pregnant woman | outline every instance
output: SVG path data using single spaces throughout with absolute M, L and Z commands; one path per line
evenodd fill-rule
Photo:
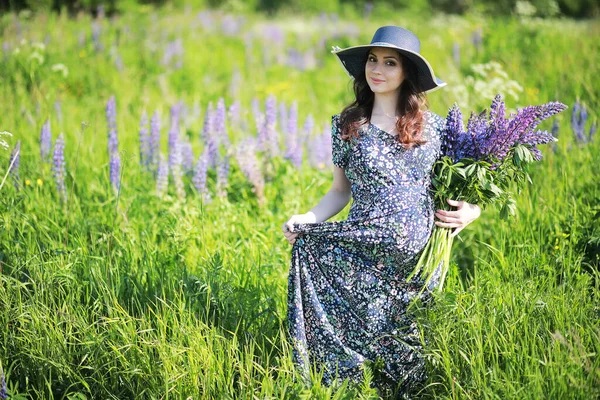
M 332 187 L 316 206 L 307 213 L 293 216 L 282 227 L 286 239 L 293 245 L 288 285 L 288 329 L 293 348 L 294 362 L 306 378 L 313 367 L 323 373 L 323 383 L 329 385 L 336 379 L 348 379 L 358 383 L 362 378 L 361 363 L 374 363 L 379 371 L 374 382 L 381 394 L 394 392 L 406 396 L 427 378 L 416 322 L 406 312 L 407 305 L 419 293 L 424 279 L 406 280 L 430 236 L 434 223 L 441 227 L 454 228 L 454 235 L 480 215 L 479 206 L 447 199 L 449 204 L 457 208 L 453 211 L 434 210 L 430 190 L 430 176 L 433 164 L 439 156 L 445 120 L 427 109 L 426 93 L 444 86 L 444 82 L 436 78 L 430 65 L 420 53 L 420 41 L 411 31 L 395 26 L 383 26 L 376 31 L 370 44 L 333 51 L 354 80 L 355 100 L 332 119 L 332 157 L 334 168 Z M 347 220 L 336 222 L 324 222 L 341 211 L 349 201 L 353 200 Z M 434 278 L 429 289 L 438 283 Z M 431 296 L 426 289 L 424 296 Z

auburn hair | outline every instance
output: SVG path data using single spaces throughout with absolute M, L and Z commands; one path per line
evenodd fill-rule
M 397 102 L 396 114 L 400 116 L 396 123 L 397 139 L 403 144 L 406 149 L 427 142 L 422 137 L 421 133 L 424 121 L 424 112 L 428 106 L 426 95 L 419 84 L 416 65 L 410 60 L 398 52 L 405 77 L 400 86 Z M 358 129 L 363 125 L 370 122 L 375 95 L 368 85 L 364 68 L 355 77 L 353 85 L 355 100 L 343 109 L 340 115 L 341 138 L 347 140 L 352 137 L 358 137 Z M 368 56 L 368 52 L 365 56 L 365 64 Z

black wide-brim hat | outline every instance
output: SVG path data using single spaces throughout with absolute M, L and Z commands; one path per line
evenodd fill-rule
M 432 68 L 428 61 L 420 54 L 420 41 L 414 33 L 406 29 L 396 26 L 383 26 L 376 30 L 370 44 L 355 46 L 344 49 L 335 46 L 331 53 L 337 55 L 342 64 L 350 76 L 354 78 L 359 74 L 364 71 L 367 54 L 370 48 L 377 47 L 383 47 L 395 49 L 414 63 L 418 69 L 417 78 L 425 93 L 430 92 L 447 85 L 447 83 L 436 77 Z

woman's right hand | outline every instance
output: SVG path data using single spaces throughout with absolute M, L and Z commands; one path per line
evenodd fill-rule
M 316 223 L 316 216 L 311 211 L 307 213 L 298 215 L 293 215 L 287 222 L 283 224 L 282 229 L 285 237 L 289 243 L 293 245 L 298 235 L 298 233 L 293 232 L 293 224 L 308 223 Z

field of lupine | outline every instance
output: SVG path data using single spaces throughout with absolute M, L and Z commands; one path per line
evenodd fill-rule
M 429 95 L 430 109 L 443 116 L 455 102 L 464 110 L 481 111 L 500 92 L 510 109 L 561 100 L 571 108 L 544 124 L 559 140 L 542 148 L 544 159 L 531 168 L 532 183 L 517 198 L 517 216 L 504 222 L 492 208 L 464 231 L 456 242 L 445 290 L 430 307 L 414 310 L 423 334 L 430 377 L 421 394 L 424 398 L 481 399 L 588 399 L 600 397 L 600 180 L 600 139 L 594 137 L 600 109 L 599 90 L 600 24 L 596 21 L 438 17 L 422 20 L 401 12 L 386 19 L 280 15 L 276 18 L 187 9 L 182 11 L 145 9 L 121 16 L 5 15 L 0 21 L 0 130 L 9 147 L 0 154 L 0 398 L 299 398 L 335 399 L 378 398 L 368 384 L 374 373 L 367 368 L 363 385 L 320 386 L 315 375 L 313 387 L 302 387 L 294 370 L 285 338 L 286 289 L 290 247 L 279 230 L 290 215 L 308 211 L 329 188 L 331 180 L 330 117 L 351 100 L 349 80 L 329 49 L 368 42 L 377 27 L 388 23 L 408 27 L 422 38 L 422 51 L 448 86 Z M 347 209 L 333 219 L 345 218 Z

